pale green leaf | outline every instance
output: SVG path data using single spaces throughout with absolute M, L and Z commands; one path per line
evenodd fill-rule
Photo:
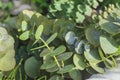
M 43 25 L 39 25 L 39 26 L 36 31 L 35 36 L 36 39 L 39 39 L 42 34 L 43 30 Z
M 21 27 L 23 32 L 24 31 L 27 29 L 27 25 L 28 25 L 26 21 L 24 21 L 26 20 L 22 21 Z
M 76 54 L 74 54 L 73 58 L 73 62 L 78 69 L 83 70 L 86 68 L 86 64 L 84 60 L 83 56 Z
M 105 36 L 100 36 L 100 45 L 102 49 L 104 52 L 104 53 L 109 54 L 110 54 L 114 53 L 118 50 L 117 45 L 113 39 Z
M 26 31 L 20 35 L 19 38 L 22 40 L 27 40 L 29 37 L 30 31 Z

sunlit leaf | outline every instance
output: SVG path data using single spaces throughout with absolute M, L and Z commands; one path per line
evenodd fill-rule
M 84 60 L 83 56 L 76 54 L 74 54 L 73 58 L 73 62 L 78 69 L 83 70 L 85 69 L 87 65 L 86 64 Z
M 81 23 L 85 20 L 85 16 L 79 12 L 76 12 L 76 18 L 77 16 L 76 21 L 78 24 L 80 22 Z
M 23 32 L 24 31 L 27 29 L 27 25 L 28 25 L 26 21 L 22 21 L 21 27 Z
M 116 42 L 111 38 L 104 36 L 100 36 L 100 45 L 102 49 L 104 52 L 104 53 L 109 54 L 115 53 L 118 49 L 117 46 Z
M 39 39 L 42 34 L 43 30 L 43 25 L 40 25 L 37 29 L 35 34 L 35 38 L 38 39 Z
M 26 31 L 20 35 L 19 38 L 22 40 L 27 40 L 29 38 L 30 32 L 31 31 Z

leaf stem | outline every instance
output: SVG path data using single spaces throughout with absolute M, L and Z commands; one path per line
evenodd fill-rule
M 40 37 L 39 39 L 41 40 L 48 49 L 51 53 L 52 51 L 46 42 Z M 56 63 L 59 68 L 60 70 L 61 68 L 61 67 L 56 57 L 57 56 L 53 56 L 54 59 Z

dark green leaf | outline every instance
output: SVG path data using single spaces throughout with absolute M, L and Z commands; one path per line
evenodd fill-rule
M 49 51 L 46 47 L 40 54 L 40 57 L 46 56 L 50 54 L 50 49 Z M 51 50 L 55 49 L 53 48 L 55 47 L 51 47 Z
M 63 53 L 57 56 L 58 61 L 64 61 L 68 59 L 72 56 L 73 53 L 71 52 L 66 52 L 64 53 Z
M 41 65 L 40 61 L 36 60 L 35 57 L 31 57 L 29 58 L 25 61 L 25 65 L 24 68 L 26 73 L 29 77 L 34 78 L 38 76 L 39 76 L 40 63 Z
M 51 52 L 50 56 L 55 56 L 60 54 L 64 52 L 65 52 L 66 48 L 66 47 L 62 45 L 60 46 Z
M 81 74 L 80 70 L 73 70 L 69 72 L 70 77 L 74 80 L 82 80 L 82 72 Z
M 101 29 L 102 29 L 109 33 L 114 35 L 120 33 L 120 25 L 118 25 L 114 23 L 104 19 L 102 19 L 99 23 L 101 27 Z
M 51 68 L 46 69 L 47 72 L 54 72 L 58 70 L 59 69 L 57 65 Z
M 57 37 L 57 33 L 54 33 L 51 37 L 50 35 L 50 39 L 49 37 L 47 41 L 45 42 L 48 44 L 49 44 Z
M 53 76 L 48 80 L 62 80 L 62 77 L 58 75 L 55 75 Z
M 89 51 L 85 51 L 84 54 L 85 58 L 90 62 L 93 63 L 91 62 L 96 63 L 100 61 L 101 61 L 100 56 L 96 49 L 93 49 Z
M 70 72 L 74 67 L 74 65 L 70 64 L 72 65 L 68 65 L 60 69 L 57 73 L 63 74 L 64 73 Z
M 54 61 L 47 61 L 41 65 L 41 69 L 45 69 L 54 68 L 52 67 L 56 66 L 56 62 Z
M 93 27 L 90 27 L 86 29 L 85 34 L 88 41 L 95 46 L 98 46 L 99 44 L 100 31 L 99 31 Z M 93 26 L 95 26 L 94 24 Z

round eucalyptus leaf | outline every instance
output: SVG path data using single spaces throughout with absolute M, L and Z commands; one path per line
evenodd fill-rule
M 105 54 L 111 54 L 117 52 L 117 50 L 118 50 L 116 41 L 109 37 L 105 36 L 100 36 L 100 45 Z
M 97 50 L 96 49 L 92 49 L 89 51 L 85 51 L 84 54 L 85 57 L 88 61 L 92 63 L 93 61 L 93 63 L 97 63 L 97 62 L 101 61 L 100 55 L 99 54 Z
M 67 44 L 72 45 L 74 44 L 76 38 L 75 37 L 75 33 L 71 31 L 69 31 L 65 36 L 65 40 Z
M 85 34 L 87 39 L 92 45 L 97 46 L 99 45 L 99 43 L 100 31 L 99 31 L 93 27 L 90 27 L 86 29 Z
M 76 53 L 81 54 L 85 53 L 84 52 L 84 47 L 85 41 L 83 40 L 79 41 L 81 42 L 77 41 L 75 43 L 75 49 Z
M 81 70 L 84 70 L 86 67 L 87 66 L 82 55 L 74 54 L 73 58 L 73 62 L 76 67 Z
M 31 57 L 29 58 L 25 61 L 25 63 L 24 68 L 27 75 L 32 78 L 38 77 L 40 72 L 39 73 L 40 69 L 41 62 L 35 59 L 35 57 Z

